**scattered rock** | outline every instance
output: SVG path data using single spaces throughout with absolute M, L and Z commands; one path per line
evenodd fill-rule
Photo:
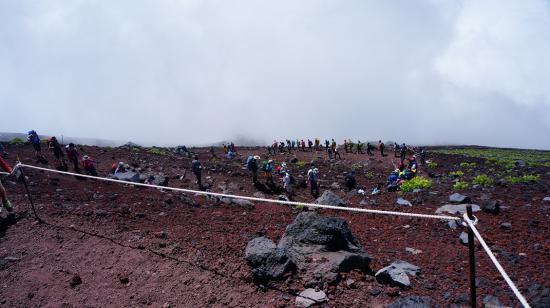
M 346 286 L 349 288 L 355 289 L 357 286 L 355 280 L 351 279 L 347 279 L 346 282 Z
M 468 234 L 465 232 L 461 232 L 460 236 L 459 237 L 460 242 L 465 245 L 467 245 L 469 243 L 468 238 Z
M 339 183 L 335 182 L 333 182 L 330 187 L 332 188 L 330 189 L 339 190 L 341 188 Z
M 512 229 L 512 224 L 508 222 L 505 222 L 501 224 L 500 227 L 501 229 L 510 230 Z
M 168 234 L 165 231 L 155 232 L 155 237 L 161 239 L 165 240 L 168 238 Z
M 323 192 L 323 194 L 314 202 L 317 204 L 327 205 L 336 206 L 346 206 L 346 202 L 341 198 L 332 192 L 328 190 L 327 190 Z
M 246 248 L 245 255 L 245 259 L 251 268 L 252 274 L 256 281 L 279 280 L 288 272 L 294 269 L 294 264 L 287 255 L 285 250 L 277 247 L 273 241 L 265 237 L 257 237 L 249 242 Z
M 449 228 L 454 230 L 455 229 L 459 227 L 460 225 L 460 223 L 455 220 L 449 220 L 447 224 Z
M 545 308 L 550 307 L 550 288 L 546 288 L 537 284 L 536 284 L 532 286 L 528 289 L 530 295 L 529 298 L 530 298 L 529 302 L 533 308 Z
M 100 209 L 96 209 L 94 212 L 95 215 L 99 217 L 104 217 L 108 215 L 108 212 L 106 210 Z
M 129 278 L 125 275 L 121 275 L 123 276 L 119 276 L 119 281 L 121 284 L 125 284 L 125 285 L 129 284 Z
M 414 255 L 416 255 L 422 253 L 422 250 L 412 248 L 408 247 L 406 247 L 405 250 L 410 253 Z
M 543 200 L 545 202 L 550 202 L 550 197 L 544 197 Z
M 471 203 L 471 201 L 470 197 L 465 196 L 458 193 L 453 193 L 453 194 L 449 196 L 449 202 L 461 204 L 464 203 Z
M 261 192 L 256 192 L 252 195 L 257 198 L 265 199 L 265 194 Z
M 113 179 L 130 182 L 140 183 L 140 174 L 135 172 L 129 171 L 125 172 L 121 172 L 114 174 L 110 174 L 109 177 Z
M 498 214 L 500 210 L 500 206 L 499 202 L 493 200 L 489 200 L 482 203 L 481 208 L 484 212 L 494 214 Z
M 490 295 L 486 295 L 483 299 L 483 307 L 486 308 L 505 308 L 500 302 L 497 297 Z
M 303 307 L 308 307 L 322 303 L 327 302 L 328 298 L 324 292 L 320 290 L 318 291 L 315 290 L 310 288 L 303 291 L 296 297 L 296 306 Z
M 398 198 L 397 200 L 397 204 L 400 205 L 405 206 L 412 207 L 412 206 L 411 202 L 408 201 L 402 198 Z
M 376 296 L 378 295 L 383 291 L 379 288 L 372 288 L 374 289 L 370 289 L 369 292 L 369 294 L 372 296 Z
M 278 200 L 283 201 L 290 201 L 290 199 L 288 198 L 289 197 L 283 194 L 282 194 L 278 196 Z
M 415 276 L 420 273 L 420 267 L 414 265 L 404 261 L 399 260 L 394 262 L 390 265 L 378 271 L 375 275 L 377 281 L 384 284 L 389 284 L 392 286 L 398 286 L 402 288 L 410 287 L 410 280 L 408 275 L 412 275 Z
M 242 199 L 231 199 L 231 202 L 235 204 L 250 210 L 253 209 L 254 209 L 254 205 L 251 201 Z
M 401 298 L 397 300 L 391 304 L 387 306 L 384 307 L 388 308 L 431 308 L 432 306 L 432 298 L 425 296 L 421 297 L 412 295 L 413 296 L 409 296 Z
M 454 215 L 462 215 L 467 212 L 466 211 L 466 206 L 469 204 L 448 204 L 438 208 L 435 213 L 437 214 L 441 214 L 446 213 Z M 480 211 L 481 209 L 478 205 L 474 204 L 471 204 L 472 208 L 472 211 L 475 212 Z
M 72 277 L 72 278 L 70 282 L 70 287 L 73 288 L 74 288 L 82 283 L 82 280 L 80 276 L 76 274 Z
M 10 262 L 16 262 L 20 260 L 20 258 L 13 256 L 7 256 L 9 257 L 5 257 L 4 260 Z

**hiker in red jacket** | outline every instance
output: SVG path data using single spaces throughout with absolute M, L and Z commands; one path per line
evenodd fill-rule
M 7 194 L 0 180 L 0 198 L 2 202 L 2 206 L 6 208 L 6 210 L 11 211 L 12 211 L 13 208 L 10 202 L 7 198 Z M 0 171 L 7 172 L 11 174 L 12 173 L 12 169 L 2 157 L 0 157 Z M 0 212 L 2 208 L 0 206 Z
M 95 167 L 95 160 L 93 160 L 90 156 L 86 155 L 84 155 L 82 161 L 82 166 L 85 172 L 86 173 L 93 176 L 97 176 L 98 175 Z

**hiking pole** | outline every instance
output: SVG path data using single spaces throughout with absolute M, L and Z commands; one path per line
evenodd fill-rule
M 471 291 L 470 297 L 471 307 L 477 307 L 476 302 L 476 278 L 475 259 L 475 255 L 474 234 L 472 228 L 468 227 L 468 235 L 469 257 L 469 267 L 470 293 Z M 466 207 L 468 218 L 473 221 L 475 220 L 472 211 L 472 205 L 467 205 Z
M 26 181 L 26 178 L 24 174 L 23 169 L 20 165 L 18 168 L 19 173 L 20 171 L 21 178 L 25 188 L 27 195 L 33 211 L 35 217 L 39 223 L 43 223 L 44 222 L 38 215 L 36 211 L 32 197 Z

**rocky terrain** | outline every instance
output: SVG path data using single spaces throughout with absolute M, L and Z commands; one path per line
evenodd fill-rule
M 43 223 L 36 223 L 22 185 L 11 178 L 3 180 L 15 208 L 14 213 L 1 212 L 0 226 L 0 307 L 202 307 L 207 306 L 276 307 L 317 305 L 335 307 L 460 307 L 469 305 L 468 266 L 468 248 L 464 244 L 463 227 L 444 221 L 335 211 L 215 198 L 92 180 L 25 169 L 31 193 Z M 385 181 L 398 160 L 391 151 L 387 157 L 341 153 L 343 160 L 329 161 L 325 151 L 271 155 L 275 162 L 287 161 L 291 172 L 301 184 L 312 160 L 320 171 L 321 193 L 329 191 L 335 195 L 326 197 L 344 206 L 419 213 L 457 215 L 468 202 L 476 205 L 479 230 L 513 280 L 534 307 L 548 307 L 550 295 L 550 168 L 544 163 L 533 163 L 531 153 L 524 161 L 517 159 L 511 164 L 466 153 L 451 153 L 434 149 L 427 155 L 431 163 L 420 168 L 420 175 L 432 181 L 431 188 L 406 192 L 385 192 L 373 197 L 369 193 L 377 183 Z M 80 147 L 80 152 L 97 158 L 99 175 L 106 176 L 114 162 L 124 161 L 141 174 L 152 174 L 166 178 L 169 186 L 196 189 L 197 185 L 190 169 L 191 158 L 167 149 L 130 146 L 116 148 Z M 205 148 L 196 148 L 205 169 L 203 176 L 211 191 L 277 199 L 280 192 L 258 191 L 244 165 L 247 155 L 258 154 L 264 159 L 268 157 L 265 148 L 238 148 L 239 155 L 232 160 L 224 159 L 220 148 L 215 149 L 216 158 Z M 478 305 L 517 306 L 517 301 L 477 242 Z M 31 146 L 8 144 L 9 162 L 13 163 L 17 154 L 24 163 L 35 165 Z M 343 177 L 352 167 L 356 169 L 358 185 L 367 193 L 344 189 Z M 307 187 L 298 187 L 294 201 L 315 202 Z M 46 153 L 51 168 L 55 168 L 52 154 Z

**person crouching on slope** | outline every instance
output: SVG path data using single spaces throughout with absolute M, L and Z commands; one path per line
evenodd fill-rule
M 84 155 L 82 161 L 82 166 L 85 172 L 86 173 L 92 176 L 98 176 L 95 165 L 96 163 L 90 156 L 86 155 Z

